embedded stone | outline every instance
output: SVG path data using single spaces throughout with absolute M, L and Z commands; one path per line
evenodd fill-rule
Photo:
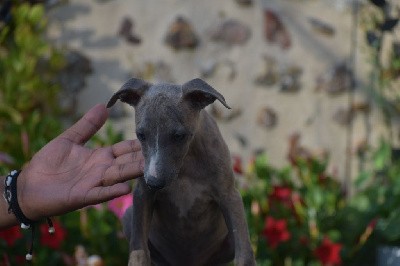
M 234 0 L 240 5 L 245 6 L 249 6 L 253 4 L 253 0 Z
M 187 48 L 192 49 L 197 47 L 199 43 L 199 39 L 196 34 L 190 22 L 183 17 L 179 16 L 170 26 L 167 32 L 165 39 L 165 43 L 171 47 L 176 50 Z
M 271 43 L 275 43 L 279 45 L 282 49 L 287 49 L 291 47 L 291 38 L 289 33 L 286 27 L 277 13 L 276 13 L 270 9 L 265 9 L 264 12 L 264 32 L 266 40 Z
M 352 121 L 354 117 L 354 113 L 353 110 L 347 108 L 339 107 L 335 112 L 333 116 L 333 120 L 339 124 L 343 126 L 349 126 Z
M 326 92 L 331 95 L 335 95 L 340 94 L 351 89 L 352 85 L 352 71 L 348 68 L 346 64 L 342 63 L 336 65 L 330 70 L 324 74 L 319 76 L 317 80 L 317 89 L 322 90 Z
M 279 74 L 277 69 L 276 62 L 274 58 L 268 56 L 264 56 L 263 58 L 264 62 L 263 70 L 261 72 L 255 79 L 255 81 L 254 81 L 256 85 L 268 86 L 272 86 L 276 84 L 278 82 L 279 78 Z
M 300 78 L 302 73 L 302 69 L 299 67 L 295 66 L 291 66 L 285 70 L 281 75 L 281 77 L 280 88 L 281 92 L 295 92 L 299 91 L 301 87 Z
M 313 30 L 318 33 L 327 36 L 333 36 L 335 33 L 335 28 L 329 24 L 325 22 L 315 18 L 309 18 L 309 22 Z
M 132 19 L 128 17 L 124 17 L 121 23 L 118 33 L 118 35 L 125 39 L 125 41 L 126 41 L 131 44 L 140 44 L 141 42 L 141 38 L 137 35 L 134 32 L 134 23 Z
M 210 35 L 211 39 L 215 41 L 219 41 L 225 43 L 229 45 L 234 45 L 236 44 L 241 45 L 247 42 L 251 35 L 251 29 L 243 23 L 235 19 L 226 19 L 210 30 Z
M 257 123 L 261 126 L 269 129 L 275 127 L 277 123 L 278 119 L 277 113 L 272 108 L 268 107 L 263 107 L 259 112 L 257 116 Z

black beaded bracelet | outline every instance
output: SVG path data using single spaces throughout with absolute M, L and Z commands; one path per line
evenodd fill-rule
M 21 225 L 21 228 L 26 229 L 28 229 L 35 223 L 24 215 L 18 203 L 17 196 L 17 178 L 19 175 L 20 171 L 14 170 L 10 172 L 10 174 L 6 177 L 5 182 L 5 198 L 9 205 L 8 212 L 9 213 L 14 213 L 14 214 Z
M 31 229 L 31 242 L 30 249 L 26 257 L 28 261 L 32 260 L 33 247 L 35 226 L 36 222 L 26 217 L 23 213 L 18 203 L 17 192 L 17 179 L 21 171 L 14 170 L 9 173 L 5 179 L 5 184 L 4 197 L 8 205 L 8 213 L 13 213 L 19 222 L 22 229 Z M 49 233 L 52 234 L 55 232 L 52 222 L 50 218 L 46 218 L 49 226 Z

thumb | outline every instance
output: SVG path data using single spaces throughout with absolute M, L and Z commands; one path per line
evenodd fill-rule
M 72 126 L 63 133 L 62 132 L 61 136 L 77 144 L 83 144 L 87 142 L 104 124 L 108 117 L 108 113 L 106 108 L 104 104 L 98 104 L 93 107 L 78 121 Z

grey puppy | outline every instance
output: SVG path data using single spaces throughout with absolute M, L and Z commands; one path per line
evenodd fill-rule
M 135 110 L 136 134 L 141 143 L 145 161 L 144 178 L 140 178 L 134 191 L 134 204 L 125 214 L 123 220 L 124 232 L 130 243 L 130 252 L 129 265 L 218 265 L 235 261 L 235 265 L 256 265 L 249 238 L 242 200 L 239 193 L 235 187 L 229 151 L 214 120 L 207 113 L 204 108 L 218 99 L 225 107 L 229 108 L 223 96 L 201 79 L 194 79 L 182 85 L 162 84 L 154 85 L 133 77 L 123 85 L 121 89 L 112 96 L 107 107 L 113 106 L 118 99 L 133 106 Z

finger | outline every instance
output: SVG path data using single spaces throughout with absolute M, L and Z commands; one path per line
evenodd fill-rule
M 92 189 L 86 194 L 85 201 L 85 205 L 92 205 L 101 203 L 130 193 L 131 189 L 129 185 L 125 183 L 118 183 L 112 186 L 102 187 L 96 187 Z
M 89 140 L 103 125 L 107 119 L 108 115 L 107 109 L 104 104 L 98 104 L 93 107 L 77 122 L 71 127 L 64 132 L 61 136 L 70 140 L 75 143 L 79 144 L 83 144 Z
M 144 160 L 143 154 L 140 152 L 132 152 L 120 156 L 115 159 L 115 163 L 118 164 L 122 164 L 131 163 L 137 161 Z
M 122 141 L 111 146 L 113 154 L 116 157 L 120 156 L 124 154 L 133 152 L 140 151 L 141 150 L 141 146 L 139 141 L 136 139 L 134 140 L 128 140 Z
M 132 163 L 123 164 L 115 165 L 110 166 L 105 172 L 102 178 L 102 185 L 105 186 L 111 186 L 117 183 L 124 182 L 140 176 L 143 175 L 144 164 L 144 160 L 140 160 Z

